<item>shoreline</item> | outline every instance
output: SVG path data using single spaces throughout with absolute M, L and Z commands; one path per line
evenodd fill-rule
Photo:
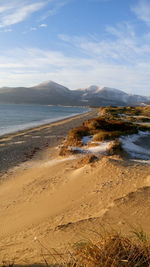
M 149 238 L 150 236 L 150 166 L 115 155 L 102 156 L 97 161 L 89 162 L 84 161 L 82 165 L 82 156 L 78 155 L 71 155 L 64 157 L 59 156 L 59 147 L 69 130 L 80 125 L 87 119 L 94 118 L 98 115 L 98 110 L 94 109 L 89 112 L 69 118 L 20 132 L 14 135 L 5 136 L 1 141 L 0 154 L 1 165 L 3 168 L 0 179 L 0 235 L 1 241 L 0 264 L 5 263 L 9 267 L 12 262 L 14 266 L 31 266 L 30 264 L 44 267 L 43 255 L 49 265 L 56 263 L 61 263 L 62 258 L 59 258 L 59 253 L 65 257 L 66 251 L 70 250 L 72 245 L 82 239 L 91 240 L 95 242 L 99 242 L 99 231 L 104 232 L 114 231 L 125 235 L 138 227 L 137 221 Z M 58 252 L 58 259 L 50 258 L 54 251 Z M 41 253 L 41 244 L 46 248 Z M 148 144 L 146 139 L 144 145 Z M 144 140 L 140 138 L 140 143 Z M 50 253 L 47 253 L 47 248 Z
M 65 120 L 71 118 L 75 118 L 73 117 L 79 116 L 83 114 L 83 115 L 90 112 L 91 110 L 91 108 L 86 111 L 81 113 L 75 113 L 71 115 L 66 116 L 61 118 L 57 118 L 59 119 L 48 121 L 47 119 L 44 123 L 44 120 L 43 123 L 37 123 L 36 125 L 32 125 L 24 128 L 12 131 L 7 133 L 7 132 L 2 134 L 1 136 L 0 134 L 0 141 L 1 139 L 1 138 L 11 135 L 15 134 L 29 130 L 31 130 L 39 127 L 44 126 L 57 122 Z
M 97 114 L 97 110 L 95 109 L 89 111 L 56 121 L 42 125 L 19 131 L 14 133 L 6 134 L 0 137 L 0 175 L 3 175 L 7 170 L 11 168 L 19 165 L 19 164 L 32 159 L 35 154 L 40 151 L 47 147 L 53 147 L 57 146 L 63 140 L 70 129 L 80 125 L 84 120 L 95 117 Z

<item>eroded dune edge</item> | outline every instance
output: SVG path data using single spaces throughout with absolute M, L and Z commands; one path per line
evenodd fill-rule
M 103 262 L 109 261 L 107 266 L 125 266 L 136 266 L 134 261 L 132 265 L 128 258 L 134 258 L 145 262 L 143 266 L 149 266 L 149 257 L 146 239 L 150 237 L 150 161 L 149 114 L 149 108 L 102 108 L 80 116 L 60 122 L 56 125 L 46 126 L 46 130 L 43 134 L 49 135 L 49 143 L 43 149 L 27 154 L 27 159 L 16 167 L 11 168 L 1 175 L 0 194 L 0 261 L 1 265 L 9 266 L 11 264 L 20 266 L 34 264 L 48 265 L 57 263 L 66 266 L 72 261 L 87 266 L 105 266 Z M 117 252 L 109 253 L 103 260 L 100 248 L 109 251 L 112 243 L 116 246 L 122 246 L 130 251 L 134 251 L 138 257 L 131 253 L 127 258 L 116 259 Z M 131 237 L 139 234 L 138 248 L 133 246 L 134 241 L 130 245 Z M 67 131 L 75 127 L 79 127 L 71 130 L 64 141 Z M 62 138 L 56 140 L 55 132 Z M 91 254 L 91 250 L 97 255 L 95 259 Z M 25 139 L 25 135 L 32 134 L 28 132 L 20 137 Z M 71 246 L 77 242 L 76 249 Z M 82 265 L 69 265 L 73 267 Z M 130 240 L 125 236 L 130 235 Z M 99 246 L 101 239 L 104 241 Z M 38 129 L 38 135 L 42 129 Z M 72 253 L 76 250 L 76 256 Z M 115 261 L 112 265 L 111 259 Z

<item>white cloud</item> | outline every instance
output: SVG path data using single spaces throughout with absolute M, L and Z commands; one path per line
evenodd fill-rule
M 18 0 L 9 0 L 5 2 L 1 0 L 0 1 L 0 26 L 1 28 L 16 24 L 17 23 L 21 22 L 24 20 L 33 13 L 39 10 L 46 5 L 46 1 L 39 1 L 37 0 L 32 2 L 28 0 L 16 1 Z
M 43 20 L 52 15 L 55 15 L 64 5 L 68 4 L 68 3 L 73 0 L 11 0 L 3 1 L 5 0 L 0 0 L 0 28 L 4 28 L 21 22 L 28 18 L 31 14 L 36 12 L 42 9 L 43 7 L 43 15 L 41 15 L 41 17 L 40 21 Z M 41 24 L 40 27 L 47 27 L 47 24 Z M 46 12 L 44 8 L 44 7 L 46 6 L 47 7 Z
M 42 28 L 47 28 L 48 26 L 49 25 L 42 23 L 44 24 L 40 24 L 39 27 Z
M 92 84 L 96 84 L 102 86 L 106 86 L 118 88 L 126 91 L 130 93 L 145 94 L 149 94 L 149 88 L 150 84 L 149 79 L 149 70 L 150 64 L 145 62 L 137 64 L 134 67 L 130 65 L 115 64 L 110 62 L 102 62 L 97 58 L 93 57 L 89 58 L 83 57 L 69 57 L 58 51 L 42 50 L 33 48 L 31 49 L 17 49 L 14 51 L 6 51 L 2 57 L 0 54 L 0 74 L 1 72 L 0 81 L 0 86 L 30 86 L 45 80 L 53 80 L 66 86 L 72 89 L 74 89 L 88 86 Z
M 142 62 L 148 62 L 150 65 L 150 52 L 149 39 L 148 35 L 145 35 L 138 37 L 133 26 L 127 23 L 122 23 L 124 24 L 119 24 L 115 27 L 106 27 L 106 31 L 108 34 L 104 40 L 99 36 L 82 37 L 74 36 L 61 35 L 57 36 L 63 41 L 66 42 L 81 52 L 85 55 L 96 59 L 100 62 L 107 63 L 119 64 L 123 66 L 129 66 L 127 65 L 134 66 Z
M 148 0 L 139 0 L 137 3 L 137 5 L 131 8 L 134 13 L 135 13 L 138 18 L 144 22 L 149 26 L 150 26 L 150 1 Z
M 41 20 L 41 21 L 46 19 L 50 16 L 56 15 L 59 11 L 60 9 L 64 7 L 64 6 L 74 0 L 47 0 L 51 2 L 51 8 L 50 8 L 46 11 L 44 15 L 42 15 Z
M 96 84 L 102 86 L 107 86 L 121 89 L 130 93 L 145 94 L 149 95 L 150 81 L 149 77 L 150 61 L 150 45 L 149 47 L 150 38 L 150 34 L 144 34 L 139 37 L 136 32 L 132 24 L 127 23 L 119 24 L 115 27 L 106 27 L 105 38 L 97 35 L 89 35 L 88 37 L 80 36 L 69 36 L 61 34 L 59 35 L 60 41 L 67 43 L 67 55 L 65 52 L 48 50 L 33 48 L 16 49 L 12 51 L 0 51 L 0 86 L 28 86 L 33 85 L 45 80 L 53 80 L 66 86 L 72 89 L 89 86 L 91 84 Z M 65 47 L 63 43 L 61 47 Z

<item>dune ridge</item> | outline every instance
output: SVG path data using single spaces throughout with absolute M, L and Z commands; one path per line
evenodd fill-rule
M 81 165 L 81 161 L 87 155 L 81 154 L 75 154 L 72 156 L 59 156 L 60 148 L 57 146 L 48 147 L 38 152 L 33 158 L 26 162 L 22 163 L 16 168 L 8 170 L 1 178 L 0 191 L 0 243 L 1 247 L 0 254 L 0 262 L 8 261 L 17 264 L 29 266 L 29 264 L 38 263 L 44 264 L 41 251 L 41 244 L 49 249 L 55 248 L 58 251 L 65 252 L 71 244 L 82 239 L 87 239 L 94 238 L 94 241 L 98 240 L 98 236 L 93 234 L 91 231 L 99 232 L 103 228 L 108 229 L 112 228 L 125 234 L 130 231 L 130 227 L 136 227 L 137 223 L 143 227 L 150 238 L 150 227 L 149 223 L 150 217 L 150 199 L 149 195 L 150 181 L 150 165 L 139 162 L 135 162 L 128 158 L 122 157 L 117 154 L 108 155 L 100 154 L 97 160 L 90 162 L 86 161 Z M 51 258 L 49 253 L 44 251 L 45 259 L 49 263 L 55 259 Z

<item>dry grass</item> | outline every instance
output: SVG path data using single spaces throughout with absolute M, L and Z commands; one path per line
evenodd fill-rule
M 145 233 L 141 230 L 135 230 L 131 232 L 133 235 L 129 237 L 121 235 L 120 233 L 111 234 L 107 232 L 100 234 L 96 233 L 98 236 L 98 241 L 96 242 L 90 240 L 82 241 L 76 243 L 69 249 L 64 253 L 58 253 L 56 250 L 52 249 L 53 252 L 49 251 L 49 258 L 46 259 L 47 265 L 45 266 L 55 266 L 49 263 L 53 257 L 53 264 L 59 264 L 56 266 L 73 267 L 150 267 L 150 244 Z
M 89 135 L 89 130 L 88 128 L 84 126 L 79 126 L 81 127 L 77 127 L 69 131 L 68 135 L 67 136 L 66 145 L 82 146 L 80 145 L 82 145 L 81 142 L 82 137 Z
M 69 149 L 69 147 L 65 145 L 63 147 L 62 145 L 59 151 L 59 155 L 62 156 L 64 156 L 69 155 L 67 156 L 72 155 L 74 154 L 74 151 Z
M 150 117 L 150 106 L 146 106 L 144 107 L 137 107 L 138 112 L 139 110 L 140 115 Z
M 55 248 L 50 249 L 45 246 L 38 240 L 37 241 L 40 246 L 41 252 L 41 257 L 43 264 L 36 265 L 39 266 L 46 266 L 69 267 L 150 267 L 150 243 L 144 231 L 140 229 L 141 230 L 134 229 L 132 232 L 132 237 L 130 234 L 130 237 L 124 236 L 119 233 L 109 233 L 105 231 L 100 234 L 94 231 L 90 232 L 98 235 L 98 241 L 96 242 L 90 240 L 82 241 L 76 243 L 71 247 L 63 252 L 58 252 Z M 22 265 L 8 264 L 4 263 L 1 267 L 17 267 Z M 35 264 L 29 266 L 36 266 Z
M 93 138 L 94 141 L 98 141 L 113 140 L 115 138 L 117 138 L 122 135 L 124 134 L 120 131 L 114 131 L 110 132 L 106 131 L 100 131 L 94 135 Z
M 100 113 L 102 116 L 109 117 L 109 116 L 112 117 L 112 115 L 115 119 L 116 118 L 120 117 L 121 114 L 128 116 L 141 116 L 150 117 L 150 106 L 146 106 L 142 107 L 138 106 L 140 107 L 110 107 L 100 108 Z
M 111 132 L 112 131 L 120 131 L 124 132 L 129 131 L 133 132 L 137 131 L 137 127 L 133 123 L 121 121 L 122 120 L 116 120 L 112 119 L 112 120 L 106 118 L 100 117 L 98 118 L 88 120 L 83 123 L 83 126 L 89 129 L 89 131 L 92 130 L 103 130 Z
M 80 159 L 77 163 L 77 168 L 84 166 L 87 164 L 91 164 L 96 162 L 97 160 L 98 162 L 98 157 L 96 157 L 96 156 L 92 154 L 87 154 L 89 155 L 86 155 Z
M 75 266 L 88 266 L 93 267 L 91 266 L 108 267 L 148 267 L 150 263 L 150 246 L 147 242 L 143 242 L 140 240 L 136 241 L 130 238 L 121 236 L 119 233 L 114 235 L 109 235 L 105 238 L 101 238 L 100 242 L 94 243 L 90 241 L 86 242 L 80 242 L 75 244 L 74 247 Z
M 117 155 L 124 156 L 125 154 L 124 150 L 123 149 L 119 140 L 117 139 L 114 141 L 112 141 L 109 147 L 107 152 L 109 156 L 110 155 Z
M 85 121 L 82 126 L 73 129 L 68 133 L 65 145 L 76 146 L 81 146 L 82 144 L 81 140 L 83 136 L 93 135 L 94 137 L 94 141 L 112 140 L 122 135 L 137 133 L 138 129 L 137 126 L 132 123 L 119 120 L 110 120 L 101 117 L 97 118 L 96 118 Z
M 82 137 L 87 136 L 93 136 L 93 141 L 99 141 L 114 140 L 124 135 L 128 135 L 138 133 L 138 130 L 145 131 L 150 131 L 150 127 L 148 123 L 147 125 L 141 123 L 141 117 L 144 122 L 150 120 L 148 116 L 150 115 L 150 107 L 146 106 L 147 107 L 110 107 L 100 108 L 100 116 L 86 121 L 79 127 L 72 129 L 68 134 L 65 142 L 60 152 L 60 155 L 64 155 L 72 153 L 68 151 L 67 146 L 82 147 Z M 146 115 L 148 117 L 142 117 Z
M 144 131 L 150 131 L 150 125 L 149 124 L 145 125 L 147 124 L 143 125 L 142 124 L 139 126 L 139 130 Z

